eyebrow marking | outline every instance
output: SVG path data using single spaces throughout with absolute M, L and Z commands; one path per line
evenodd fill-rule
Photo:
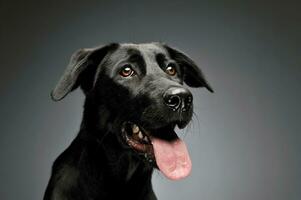
M 167 59 L 165 55 L 161 53 L 157 53 L 159 54 L 156 54 L 156 61 L 162 70 L 163 69 L 165 68 Z
M 135 63 L 137 66 L 141 71 L 141 73 L 145 75 L 146 73 L 146 64 L 144 59 L 140 51 L 135 49 L 128 49 L 127 52 L 129 54 L 129 58 L 127 60 L 132 63 Z

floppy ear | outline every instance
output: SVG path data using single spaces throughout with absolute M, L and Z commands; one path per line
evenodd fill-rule
M 204 87 L 210 91 L 210 92 L 214 92 L 212 88 L 206 80 L 205 77 L 202 72 L 199 68 L 194 62 L 194 61 L 182 52 L 166 45 L 163 46 L 167 49 L 167 50 L 171 58 L 175 60 L 180 66 L 183 70 L 183 77 L 184 81 L 188 86 L 193 87 Z
M 51 93 L 51 97 L 54 101 L 58 101 L 65 97 L 68 93 L 80 86 L 85 94 L 93 88 L 94 80 L 96 71 L 98 66 L 101 62 L 103 58 L 107 55 L 109 51 L 115 50 L 118 46 L 118 44 L 112 44 L 101 47 L 99 47 L 88 49 L 81 49 L 77 51 L 72 55 L 69 63 L 64 73 L 54 89 L 53 89 Z

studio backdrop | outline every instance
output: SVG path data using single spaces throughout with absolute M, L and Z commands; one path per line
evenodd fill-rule
M 205 73 L 216 93 L 212 94 L 203 89 L 193 89 L 195 108 L 192 123 L 179 133 L 187 145 L 192 159 L 192 174 L 182 181 L 169 181 L 157 170 L 153 175 L 153 186 L 158 199 L 187 200 L 297 200 L 301 198 L 301 131 L 300 127 L 301 113 L 300 105 L 301 99 L 300 87 L 301 83 L 301 25 L 300 2 L 267 2 L 241 1 L 237 3 L 225 1 L 78 1 L 0 1 L 1 26 L 0 92 L 0 200 L 41 200 L 51 173 L 52 162 L 70 143 L 78 132 L 82 116 L 84 95 L 79 89 L 60 102 L 52 102 L 49 95 L 68 63 L 71 54 L 79 48 L 96 46 L 113 42 L 145 42 L 160 41 L 182 50 L 192 57 Z

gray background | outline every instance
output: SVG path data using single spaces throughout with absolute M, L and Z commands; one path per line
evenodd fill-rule
M 159 199 L 243 200 L 301 200 L 301 133 L 300 129 L 301 117 L 300 101 L 301 71 L 300 3 L 294 2 L 278 3 L 274 0 L 269 3 L 259 3 L 243 1 L 239 3 L 216 1 L 187 1 L 161 1 L 86 1 L 76 2 L 9 1 L 0 3 L 1 28 L 0 91 L 0 126 L 0 200 L 15 200 L 19 199 L 34 200 L 41 199 L 49 177 L 52 162 L 70 143 L 78 131 L 82 113 L 83 97 L 81 91 L 76 91 L 61 102 L 55 103 L 50 100 L 49 93 L 62 73 L 72 53 L 77 49 L 83 47 L 90 47 L 111 42 L 136 42 L 163 41 L 188 53 L 202 68 L 216 92 L 212 94 L 203 89 L 194 89 L 196 113 L 192 124 L 182 132 L 190 150 L 193 163 L 193 170 L 191 176 L 184 180 L 176 182 L 168 181 L 158 171 L 154 174 L 153 185 Z

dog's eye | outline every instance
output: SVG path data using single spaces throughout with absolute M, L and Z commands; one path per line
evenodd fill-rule
M 135 74 L 135 72 L 130 65 L 127 65 L 123 66 L 123 67 L 119 73 L 121 76 L 126 77 L 131 76 Z
M 177 73 L 175 66 L 172 64 L 168 64 L 165 70 L 166 73 L 172 76 L 176 75 Z

